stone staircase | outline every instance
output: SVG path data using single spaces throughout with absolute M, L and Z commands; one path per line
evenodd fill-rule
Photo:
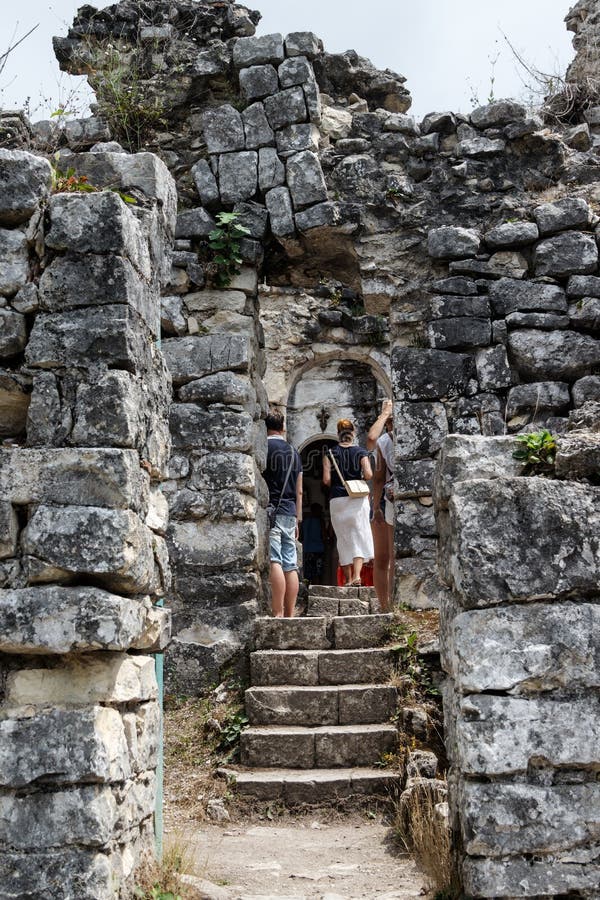
M 393 656 L 386 646 L 392 616 L 370 613 L 376 602 L 371 589 L 314 586 L 309 594 L 307 616 L 291 619 L 262 618 L 256 621 L 255 650 L 251 654 L 251 687 L 246 691 L 245 702 L 250 725 L 241 735 L 241 766 L 222 772 L 235 778 L 237 793 L 265 801 L 280 800 L 287 804 L 327 802 L 377 796 L 387 797 L 398 784 L 398 772 L 378 766 L 384 753 L 393 753 L 398 747 L 398 728 L 390 721 L 397 708 L 396 689 L 389 683 Z

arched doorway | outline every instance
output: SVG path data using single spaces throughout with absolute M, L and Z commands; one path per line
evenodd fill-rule
M 303 555 L 303 578 L 313 584 L 331 585 L 336 584 L 337 562 L 337 552 L 329 515 L 329 494 L 322 482 L 323 470 L 322 460 L 329 447 L 335 445 L 337 439 L 333 436 L 321 435 L 309 440 L 299 449 L 303 467 L 303 526 L 302 533 Z

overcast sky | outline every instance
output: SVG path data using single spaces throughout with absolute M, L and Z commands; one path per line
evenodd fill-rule
M 249 6 L 259 8 L 263 14 L 258 33 L 314 30 L 323 40 L 327 50 L 335 52 L 353 48 L 382 68 L 390 68 L 404 75 L 413 98 L 412 113 L 420 118 L 428 111 L 450 109 L 467 113 L 478 102 L 485 103 L 491 91 L 495 97 L 522 96 L 528 91 L 522 81 L 532 81 L 518 65 L 503 33 L 528 63 L 547 74 L 563 73 L 572 57 L 571 34 L 566 31 L 563 18 L 575 0 L 444 0 L 312 0 L 259 0 Z M 66 102 L 78 81 L 58 72 L 51 45 L 52 35 L 65 35 L 76 10 L 84 0 L 22 0 L 3 12 L 0 27 L 0 53 L 17 37 L 39 22 L 39 27 L 10 57 L 0 78 L 0 100 L 5 108 L 21 107 L 28 96 L 33 120 L 43 118 Z M 112 4 L 101 0 L 95 4 L 99 9 Z

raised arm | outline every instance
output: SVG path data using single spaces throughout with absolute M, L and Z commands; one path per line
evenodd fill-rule
M 382 518 L 383 514 L 381 508 L 381 500 L 386 480 L 387 466 L 379 447 L 376 448 L 376 463 L 373 484 L 373 515 L 374 519 Z
M 384 399 L 382 403 L 382 409 L 380 414 L 371 427 L 367 435 L 366 445 L 367 450 L 371 451 L 375 449 L 377 440 L 383 432 L 385 423 L 389 417 L 393 415 L 393 403 L 391 399 Z

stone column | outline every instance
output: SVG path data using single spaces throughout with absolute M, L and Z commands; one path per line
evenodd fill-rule
M 600 715 L 598 701 L 600 645 L 600 488 L 572 481 L 598 470 L 598 435 L 560 437 L 557 473 L 562 480 L 522 476 L 513 456 L 514 438 L 448 437 L 443 448 L 436 476 L 436 506 L 441 538 L 441 574 L 452 590 L 442 604 L 441 648 L 443 664 L 449 676 L 445 697 L 447 748 L 451 766 L 449 793 L 460 867 L 466 895 L 475 898 L 551 897 L 558 895 L 597 896 L 600 868 L 597 836 L 600 823 Z
M 159 490 L 169 452 L 168 428 L 169 376 L 157 346 L 161 266 L 174 225 L 175 195 L 168 170 L 152 155 L 91 154 L 99 188 L 108 169 L 112 186 L 136 192 L 138 203 L 130 206 L 113 190 L 50 196 L 50 165 L 25 152 L 0 151 L 0 241 L 13 254 L 2 258 L 0 312 L 10 339 L 3 341 L 0 403 L 15 414 L 3 420 L 4 447 L 0 450 L 0 670 L 3 676 L 0 715 L 0 883 L 7 896 L 25 896 L 34 885 L 36 893 L 99 900 L 130 891 L 141 854 L 153 851 L 153 820 L 160 714 L 152 653 L 165 645 L 169 629 L 169 615 L 153 606 L 170 585 L 165 539 L 167 506 Z

